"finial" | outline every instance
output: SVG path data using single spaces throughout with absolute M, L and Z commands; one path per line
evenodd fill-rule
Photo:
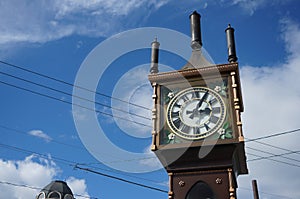
M 151 61 L 150 72 L 151 74 L 156 73 L 160 72 L 159 71 L 158 68 L 158 64 L 159 48 L 160 44 L 157 40 L 157 37 L 155 37 L 153 42 L 151 43 L 152 47 L 151 56 Z
M 227 44 L 228 52 L 228 60 L 230 63 L 235 62 L 236 62 L 238 58 L 237 59 L 236 52 L 235 44 L 234 31 L 234 27 L 233 29 L 229 23 L 228 26 L 225 31 L 226 33 Z
M 200 19 L 201 17 L 199 13 L 196 12 L 198 11 L 194 11 L 190 16 L 189 19 L 190 17 L 191 34 L 191 46 L 193 50 L 199 50 L 202 46 L 201 30 Z

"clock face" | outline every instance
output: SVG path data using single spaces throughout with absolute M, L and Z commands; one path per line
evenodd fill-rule
M 168 105 L 167 110 L 167 123 L 172 132 L 177 135 L 185 139 L 196 140 L 204 138 L 218 131 L 221 127 L 223 123 L 226 116 L 225 104 L 221 96 L 216 92 L 208 88 L 204 87 L 194 87 L 183 90 L 173 97 Z

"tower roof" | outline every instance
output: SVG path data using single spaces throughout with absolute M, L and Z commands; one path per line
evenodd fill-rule
M 73 194 L 66 182 L 57 180 L 55 181 L 53 181 L 42 189 L 40 193 L 38 194 L 37 199 L 45 199 L 49 198 L 62 199 L 74 199 Z

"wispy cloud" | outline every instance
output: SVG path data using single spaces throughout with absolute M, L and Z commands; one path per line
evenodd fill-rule
M 42 139 L 47 142 L 51 141 L 52 139 L 51 137 L 42 131 L 40 130 L 32 130 L 28 132 L 28 134 Z
M 267 0 L 231 0 L 229 1 L 225 0 L 221 0 L 222 3 L 232 6 L 232 5 L 235 6 L 237 5 L 238 6 L 251 15 L 253 15 L 257 10 L 262 8 L 266 6 L 268 6 L 281 5 L 286 3 L 290 1 L 272 0 L 273 1 Z
M 87 1 L 65 0 L 44 1 L 34 0 L 28 0 L 22 1 L 12 0 L 10 1 L 2 1 L 0 4 L 0 33 L 0 44 L 27 42 L 35 42 L 42 43 L 62 38 L 74 34 L 94 36 L 106 36 L 121 30 L 132 23 L 139 20 L 132 19 L 135 17 L 142 18 L 148 16 L 148 14 L 162 6 L 169 1 L 163 1 L 153 0 L 149 1 L 145 0 L 101 0 Z

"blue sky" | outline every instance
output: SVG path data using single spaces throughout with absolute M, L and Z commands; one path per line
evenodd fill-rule
M 255 138 L 300 128 L 299 124 L 300 90 L 299 83 L 300 67 L 300 29 L 299 2 L 295 0 L 280 1 L 254 0 L 250 1 L 240 0 L 198 1 L 180 2 L 169 0 L 160 1 L 154 0 L 108 1 L 104 0 L 86 1 L 65 0 L 61 1 L 0 1 L 0 60 L 38 73 L 74 84 L 82 77 L 88 81 L 96 74 L 82 74 L 81 71 L 93 56 L 97 55 L 94 64 L 99 67 L 96 71 L 103 71 L 96 86 L 97 92 L 146 107 L 151 107 L 151 88 L 147 80 L 147 76 L 150 59 L 150 49 L 137 49 L 132 46 L 142 41 L 150 47 L 153 40 L 157 36 L 163 49 L 173 42 L 175 47 L 180 39 L 167 38 L 153 31 L 129 40 L 131 52 L 119 54 L 122 44 L 114 43 L 115 39 L 128 36 L 128 32 L 116 35 L 121 32 L 148 27 L 164 28 L 182 33 L 190 37 L 189 16 L 195 9 L 202 15 L 201 22 L 203 46 L 215 64 L 227 63 L 227 51 L 224 31 L 229 23 L 235 28 L 236 43 L 242 81 L 245 110 L 243 114 L 244 132 L 246 138 Z M 128 114 L 128 112 L 150 118 L 150 111 L 99 95 L 95 96 L 96 105 L 70 96 L 78 93 L 87 98 L 93 98 L 87 90 L 80 92 L 71 86 L 1 63 L 0 64 L 0 88 L 1 92 L 0 137 L 0 187 L 1 197 L 17 199 L 34 198 L 37 191 L 32 189 L 4 184 L 6 182 L 37 187 L 43 187 L 54 179 L 67 180 L 75 194 L 99 198 L 168 198 L 167 194 L 118 181 L 74 168 L 74 164 L 111 175 L 168 191 L 166 172 L 159 165 L 149 150 L 151 132 L 147 125 L 151 125 L 150 120 Z M 239 177 L 238 198 L 252 198 L 251 179 L 257 179 L 262 198 L 299 198 L 299 169 L 299 131 L 289 134 L 261 140 L 265 144 L 250 142 L 246 144 L 249 175 Z M 87 123 L 90 111 L 72 107 L 72 100 L 106 113 L 144 124 L 144 126 L 99 113 L 94 115 L 111 143 L 122 149 L 122 153 L 103 149 L 104 141 L 98 138 L 99 132 Z M 185 60 L 177 56 L 175 48 L 173 52 L 160 51 L 160 66 L 162 70 L 179 69 L 185 64 Z M 12 77 L 7 74 L 63 91 L 67 94 L 44 88 Z M 287 153 L 287 149 L 294 152 L 288 155 L 261 160 L 254 160 L 259 156 L 267 157 L 272 155 Z M 117 56 L 108 67 L 104 65 L 106 55 Z M 52 99 L 25 91 L 25 88 L 57 99 Z M 83 132 L 79 129 L 81 124 L 88 125 L 90 132 Z M 189 50 L 189 42 L 178 44 Z M 86 135 L 91 136 L 92 147 L 87 142 Z M 133 168 L 138 169 L 138 173 L 126 172 Z M 109 48 L 101 49 L 103 43 L 108 44 Z M 267 144 L 278 147 L 265 146 Z M 113 112 L 109 107 L 114 107 Z M 20 90 L 16 86 L 24 88 Z M 122 109 L 125 113 L 117 110 Z

